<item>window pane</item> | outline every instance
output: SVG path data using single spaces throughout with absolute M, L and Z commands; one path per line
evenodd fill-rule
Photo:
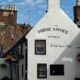
M 64 75 L 64 65 L 50 65 L 50 75 L 58 75 L 56 76 L 60 75 Z
M 36 40 L 36 46 L 39 47 L 45 47 L 45 41 L 43 40 Z
M 47 65 L 45 64 L 39 64 L 37 65 L 38 73 L 37 74 L 38 78 L 47 78 Z
M 45 53 L 45 47 L 37 47 L 36 50 L 37 53 Z
M 47 69 L 44 67 L 47 67 L 43 65 L 39 65 L 39 71 L 45 71 Z
M 35 43 L 35 53 L 38 54 L 46 54 L 46 40 L 36 40 Z

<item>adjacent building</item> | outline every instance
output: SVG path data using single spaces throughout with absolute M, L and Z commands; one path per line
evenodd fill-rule
M 17 13 L 16 6 L 12 5 L 10 5 L 5 8 L 2 7 L 0 10 L 0 16 L 1 14 L 0 23 L 0 79 L 3 79 L 1 78 L 7 77 L 12 80 L 24 80 L 27 76 L 24 75 L 27 74 L 27 52 L 26 54 L 27 50 L 27 44 L 25 36 L 31 29 L 31 26 L 28 24 L 17 24 Z M 11 15 L 8 15 L 9 14 Z
M 11 25 L 9 24 L 16 25 L 17 23 L 17 13 L 16 6 L 14 5 L 8 5 L 6 6 L 0 6 L 0 24 L 5 25 Z
M 48 0 L 48 11 L 43 17 L 35 26 L 26 36 L 26 38 L 28 42 L 28 52 L 27 50 L 28 58 L 28 66 L 27 74 L 24 74 L 27 76 L 27 80 L 79 80 L 80 78 L 80 33 L 78 27 L 73 22 L 63 11 L 60 7 L 60 0 Z M 80 3 L 79 1 L 78 4 Z M 75 13 L 77 13 L 76 11 Z M 76 20 L 75 21 L 76 23 Z
M 73 9 L 74 9 L 74 21 L 78 26 L 79 29 L 80 27 L 80 0 L 76 0 L 76 4 Z

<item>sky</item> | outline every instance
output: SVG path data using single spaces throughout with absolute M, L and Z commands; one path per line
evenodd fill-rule
M 16 5 L 18 11 L 17 14 L 17 23 L 24 24 L 24 23 L 28 24 L 32 24 L 30 25 L 34 27 L 36 24 L 43 16 L 46 12 L 47 8 L 47 0 L 0 0 L 0 5 L 4 5 L 2 6 L 7 5 L 13 5 L 11 4 Z M 74 19 L 73 12 L 73 7 L 75 6 L 76 2 L 76 0 L 61 0 L 60 7 L 61 5 L 61 7 L 69 17 L 73 20 Z

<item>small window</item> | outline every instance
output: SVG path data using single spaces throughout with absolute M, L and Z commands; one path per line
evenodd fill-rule
M 40 78 L 47 78 L 47 64 L 38 64 L 37 67 L 37 77 Z
M 52 75 L 59 76 L 64 75 L 64 65 L 58 64 L 60 65 L 50 65 L 50 75 Z
M 80 78 L 75 78 L 75 80 L 80 80 Z
M 46 40 L 36 40 L 35 43 L 35 54 L 43 54 L 41 55 L 46 54 Z

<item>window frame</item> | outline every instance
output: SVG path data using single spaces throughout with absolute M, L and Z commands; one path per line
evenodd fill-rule
M 46 40 L 35 40 L 35 54 L 38 55 L 46 55 Z M 36 43 L 39 41 L 43 41 L 44 43 L 44 49 L 45 47 L 44 52 L 40 52 L 42 53 L 36 51 L 36 47 L 37 49 Z
M 37 64 L 37 78 L 43 79 L 47 78 L 47 64 L 43 63 L 45 64 L 41 63 L 39 64 Z M 42 64 L 43 67 L 44 64 L 45 70 L 46 71 L 40 71 L 39 68 Z M 45 75 L 42 77 L 40 77 L 40 73 L 43 73 Z

